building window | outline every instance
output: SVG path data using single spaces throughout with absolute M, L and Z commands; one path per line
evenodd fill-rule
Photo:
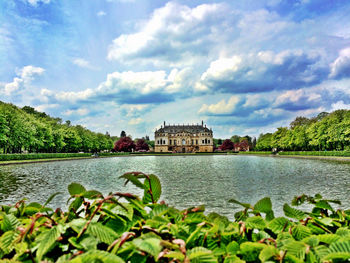
M 157 140 L 157 144 L 159 144 L 159 140 Z
M 196 141 L 196 145 L 198 145 L 198 138 Z
M 182 145 L 185 145 L 186 143 L 185 139 L 182 139 Z
M 207 144 L 207 138 L 205 138 L 205 144 Z
M 192 138 L 191 143 L 191 145 L 193 145 L 193 141 L 194 142 Z
M 177 143 L 176 139 L 175 141 L 174 139 L 174 145 L 178 144 Z
M 210 144 L 210 140 L 208 140 L 208 144 Z
M 163 140 L 163 144 L 166 144 L 166 142 L 167 141 Z
M 204 142 L 206 141 L 202 140 L 202 144 L 206 143 Z
M 170 138 L 169 143 L 170 146 L 172 144 L 172 140 Z

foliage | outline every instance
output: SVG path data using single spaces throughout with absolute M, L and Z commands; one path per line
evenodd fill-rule
M 224 140 L 220 147 L 218 148 L 223 151 L 232 150 L 234 149 L 234 145 L 232 141 L 229 139 L 225 139 L 227 140 Z
M 64 125 L 60 118 L 53 118 L 45 113 L 39 112 L 30 106 L 25 106 L 21 109 L 11 104 L 4 103 L 0 101 L 0 153 L 20 153 L 24 151 L 31 153 L 52 153 L 67 152 L 71 153 L 84 152 L 98 152 L 106 150 L 110 151 L 113 147 L 113 139 L 107 134 L 95 133 L 79 125 L 73 127 L 68 120 Z
M 130 152 L 134 150 L 135 150 L 135 144 L 131 138 L 129 137 L 122 137 L 115 143 L 114 148 L 114 150 L 118 152 Z
M 331 113 L 322 112 L 315 117 L 309 119 L 305 117 L 298 117 L 290 123 L 290 128 L 284 127 L 277 128 L 277 131 L 272 134 L 269 133 L 260 135 L 257 141 L 256 150 L 271 150 L 274 148 L 278 150 L 291 151 L 350 151 L 350 110 L 337 110 Z
M 280 152 L 277 154 L 282 155 L 295 155 L 312 156 L 325 156 L 346 157 L 350 157 L 350 151 L 290 151 L 286 152 Z
M 137 139 L 136 145 L 135 147 L 136 151 L 147 151 L 149 150 L 149 146 L 144 139 L 139 139 L 138 141 Z
M 59 209 L 54 210 L 46 206 L 58 193 L 54 193 L 43 205 L 34 202 L 27 204 L 24 199 L 11 206 L 2 205 L 0 211 L 0 258 L 6 262 L 181 262 L 326 262 L 344 262 L 350 259 L 350 210 L 337 210 L 331 205 L 340 203 L 336 200 L 328 200 L 319 195 L 312 196 L 304 195 L 295 197 L 291 205 L 285 204 L 283 209 L 287 217 L 275 217 L 270 198 L 263 198 L 253 205 L 232 199 L 228 201 L 244 209 L 236 212 L 234 222 L 216 213 L 205 215 L 203 206 L 179 210 L 160 202 L 161 190 L 160 182 L 156 175 L 133 172 L 121 176 L 127 183 L 131 183 L 144 191 L 142 199 L 132 194 L 116 192 L 105 195 L 97 191 L 87 189 L 78 183 L 72 183 L 67 187 L 70 194 L 68 211 L 64 212 Z M 309 213 L 293 207 L 306 203 L 314 206 Z
M 39 154 L 0 154 L 0 161 L 4 161 L 23 160 L 28 160 L 47 159 L 68 158 L 83 158 L 92 157 L 91 153 L 41 153 Z M 115 156 L 129 154 L 127 153 L 116 153 L 102 152 L 104 153 L 100 153 L 97 155 L 102 157 L 110 156 Z

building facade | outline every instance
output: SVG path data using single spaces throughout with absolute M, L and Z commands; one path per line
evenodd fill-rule
M 213 152 L 214 148 L 213 135 L 212 129 L 207 128 L 202 121 L 201 125 L 197 124 L 193 125 L 167 125 L 164 121 L 164 128 L 162 124 L 161 128 L 155 131 L 155 152 L 172 152 L 183 153 L 206 152 Z

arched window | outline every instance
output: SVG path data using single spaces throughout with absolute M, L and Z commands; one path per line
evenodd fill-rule
M 163 144 L 166 144 L 166 142 L 167 141 L 163 140 Z
M 182 145 L 185 145 L 186 144 L 186 140 L 184 139 L 182 139 Z
M 172 140 L 170 138 L 169 143 L 170 146 L 172 144 Z
M 210 140 L 208 140 L 208 144 L 210 144 Z
M 157 140 L 157 144 L 159 144 L 159 140 Z

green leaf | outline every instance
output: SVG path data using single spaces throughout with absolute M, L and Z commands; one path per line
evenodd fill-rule
M 291 223 L 287 218 L 282 217 L 278 217 L 276 218 L 275 218 L 268 223 L 268 228 L 272 230 L 274 233 L 278 233 L 288 228 Z
M 240 245 L 240 254 L 242 255 L 242 259 L 246 260 L 247 261 L 258 262 L 258 258 L 260 253 L 267 245 L 260 243 L 249 242 L 245 242 Z
M 183 253 L 176 251 L 170 251 L 170 252 L 163 256 L 163 257 L 176 259 L 182 261 L 183 261 L 185 257 Z
M 83 192 L 82 196 L 85 198 L 90 199 L 104 198 L 103 197 L 103 196 L 101 192 L 94 190 L 91 190 Z
M 145 203 L 156 203 L 159 199 L 161 195 L 161 185 L 160 181 L 158 177 L 152 174 L 148 175 L 149 179 L 146 178 L 144 182 L 145 188 L 144 192 L 143 201 Z
M 252 205 L 248 203 L 242 203 L 235 199 L 231 199 L 227 202 L 237 204 L 246 208 L 250 208 L 253 209 Z
M 127 180 L 126 183 L 129 181 L 135 185 L 136 187 L 146 190 L 146 186 L 138 179 L 138 176 L 133 173 L 126 173 L 121 176 L 118 178 L 123 178 Z M 144 176 L 143 177 L 144 179 Z
M 80 195 L 81 195 L 86 191 L 85 187 L 78 183 L 72 182 L 74 183 L 72 183 L 68 186 L 68 190 L 71 196 Z
M 235 255 L 230 255 L 232 256 L 225 257 L 224 263 L 246 263 L 246 261 L 240 259 L 240 258 Z
M 69 210 L 73 210 L 72 209 L 76 212 L 77 212 L 79 208 L 80 208 L 83 203 L 83 198 L 79 197 L 76 197 L 70 205 L 69 208 Z
M 160 252 L 161 252 L 162 248 L 162 247 L 160 244 L 161 240 L 159 238 L 153 237 L 149 237 L 145 238 L 141 237 L 142 238 L 137 238 L 133 240 L 133 244 L 140 250 L 146 252 L 154 257 L 154 259 L 157 259 Z
M 231 255 L 235 255 L 239 250 L 239 244 L 235 241 L 230 242 L 226 247 L 226 250 L 227 254 Z
M 20 223 L 16 217 L 12 214 L 9 214 L 1 213 L 3 219 L 2 222 L 1 230 L 4 232 L 11 230 L 15 230 L 20 224 Z
M 293 241 L 293 240 L 285 244 L 283 248 L 287 251 L 287 254 L 290 254 L 302 260 L 305 258 L 305 257 L 307 246 L 305 243 L 298 241 Z
M 331 211 L 335 211 L 334 210 L 329 204 L 326 200 L 321 200 L 317 202 L 316 201 L 315 207 L 316 207 L 329 210 Z
M 214 256 L 213 252 L 203 247 L 194 247 L 194 248 L 190 250 L 187 252 L 188 258 L 189 258 L 191 263 L 216 263 L 217 261 L 216 257 Z
M 272 211 L 272 203 L 269 197 L 265 197 L 257 202 L 254 206 L 254 210 L 265 213 L 268 213 Z
M 115 214 L 124 216 L 130 220 L 132 220 L 134 212 L 134 211 L 133 207 L 129 204 L 125 203 L 122 203 L 123 207 L 119 205 L 116 206 L 109 210 Z
M 249 228 L 256 229 L 264 229 L 266 226 L 265 220 L 262 217 L 258 216 L 252 216 L 254 217 L 249 217 L 245 222 L 247 227 Z
M 337 235 L 343 237 L 349 237 L 350 235 L 350 229 L 343 227 L 339 228 L 338 228 L 336 232 Z
M 42 257 L 50 250 L 55 246 L 56 241 L 61 235 L 64 231 L 64 229 L 62 225 L 58 225 L 53 227 L 49 230 L 41 233 L 36 239 L 36 240 L 39 245 L 36 254 L 38 261 L 41 261 Z
M 337 241 L 339 242 L 335 242 L 331 244 L 330 244 L 329 248 L 330 252 L 340 252 L 349 253 L 350 255 L 350 241 Z
M 270 245 L 262 249 L 259 255 L 259 260 L 260 258 L 261 262 L 264 262 L 275 256 L 278 256 L 279 254 L 279 253 L 278 249 L 273 246 Z
M 83 218 L 77 218 L 79 219 L 75 219 L 68 223 L 68 226 L 72 228 L 76 233 L 80 233 L 86 224 L 87 222 L 87 220 Z
M 305 226 L 301 225 L 296 225 L 296 226 L 292 228 L 292 234 L 295 239 L 299 241 L 307 237 L 311 236 L 311 232 L 309 228 Z
M 307 215 L 302 211 L 291 207 L 287 204 L 284 204 L 283 209 L 284 212 L 287 217 L 293 218 L 299 220 L 304 219 Z
M 330 244 L 337 241 L 341 239 L 342 238 L 338 235 L 334 234 L 320 234 L 322 235 L 317 235 L 318 240 L 322 243 L 329 244 Z
M 109 262 L 118 263 L 125 263 L 125 261 L 119 257 L 113 254 L 109 253 L 105 251 L 97 250 L 91 250 L 87 252 L 76 257 L 72 260 L 69 262 L 76 263 L 81 263 L 98 262 L 111 263 Z
M 60 192 L 55 192 L 57 193 L 53 193 L 47 200 L 44 204 L 43 207 L 44 207 L 50 203 L 53 199 L 54 197 L 60 194 L 63 194 Z
M 5 232 L 0 238 L 0 251 L 2 250 L 5 254 L 9 254 L 14 248 L 14 243 L 17 238 L 19 235 L 18 233 L 12 230 Z
M 88 228 L 87 233 L 88 233 L 94 236 L 100 240 L 100 241 L 109 245 L 120 236 L 110 228 L 105 226 L 99 222 L 96 223 L 91 223 Z

